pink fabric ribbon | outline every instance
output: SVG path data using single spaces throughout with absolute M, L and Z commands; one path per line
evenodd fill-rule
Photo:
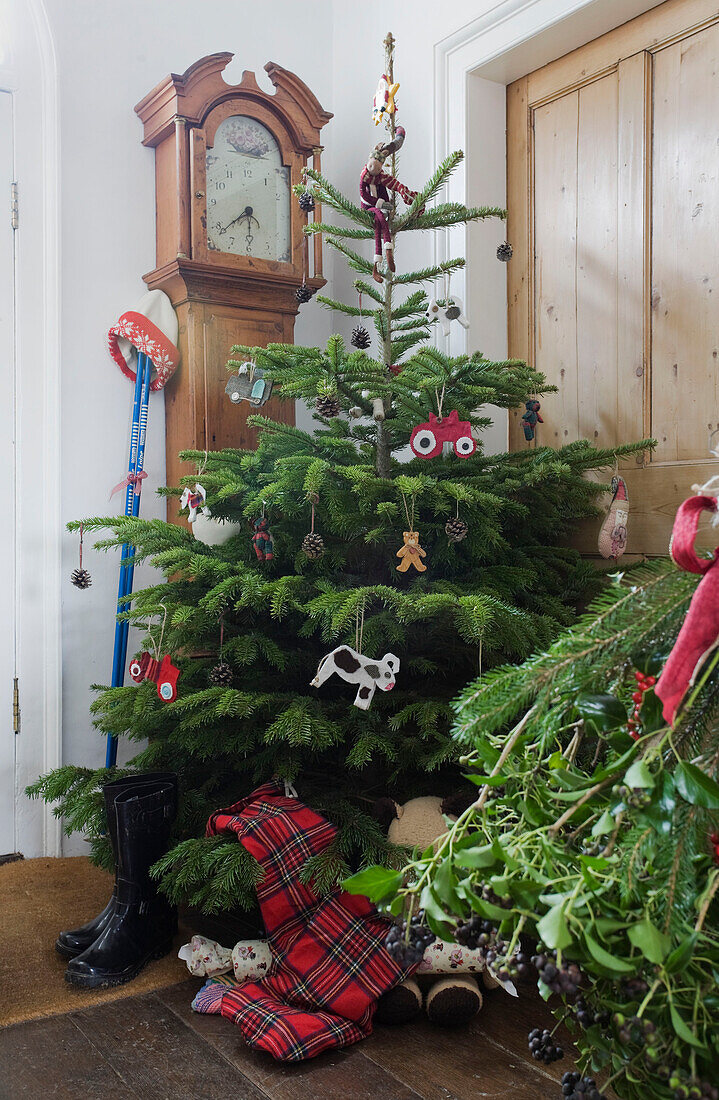
M 148 472 L 142 471 L 138 473 L 128 473 L 125 478 L 118 483 L 112 490 L 110 494 L 110 500 L 118 492 L 128 485 L 132 485 L 134 492 L 139 495 L 141 491 L 141 484 L 144 479 L 148 477 Z

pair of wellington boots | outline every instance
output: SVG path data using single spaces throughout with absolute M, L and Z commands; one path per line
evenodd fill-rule
M 120 985 L 133 979 L 148 962 L 170 952 L 177 927 L 176 909 L 159 892 L 149 873 L 152 866 L 168 849 L 171 829 L 177 810 L 177 776 L 169 771 L 135 775 L 112 781 L 103 787 L 109 837 L 115 858 L 116 874 L 114 889 L 107 905 L 95 918 L 78 928 L 60 933 L 55 945 L 57 952 L 70 960 L 64 976 L 69 983 L 90 989 Z

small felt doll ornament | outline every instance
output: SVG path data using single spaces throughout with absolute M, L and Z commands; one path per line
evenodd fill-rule
M 611 558 L 616 560 L 624 554 L 627 545 L 629 506 L 627 488 L 624 479 L 616 475 L 612 480 L 612 488 L 613 494 L 609 509 L 600 529 L 598 540 L 598 548 L 601 555 L 605 558 Z
M 383 279 L 378 266 L 384 256 L 388 267 L 391 272 L 395 271 L 391 234 L 389 222 L 391 211 L 390 191 L 399 194 L 408 206 L 417 195 L 395 178 L 382 170 L 386 159 L 401 148 L 405 138 L 405 130 L 398 126 L 394 138 L 390 143 L 378 143 L 371 152 L 361 173 L 359 188 L 362 208 L 370 213 L 374 220 L 375 252 L 372 276 L 374 280 L 381 283 Z
M 378 83 L 373 102 L 373 118 L 375 125 L 379 125 L 385 115 L 389 116 L 396 114 L 396 109 L 395 98 L 400 86 L 398 82 L 394 83 L 389 82 L 386 74 L 382 74 Z
M 539 401 L 533 399 L 525 402 L 525 412 L 522 417 L 522 425 L 526 441 L 531 442 L 535 437 L 536 424 L 545 422 L 539 414 L 541 406 Z
M 183 491 L 181 498 L 181 508 L 188 508 L 188 522 L 193 524 L 197 517 L 201 513 L 206 500 L 206 492 L 202 485 L 196 483 L 193 491 L 187 486 Z
M 400 665 L 399 657 L 387 652 L 381 660 L 375 661 L 346 645 L 341 645 L 322 658 L 311 686 L 320 687 L 335 673 L 348 683 L 357 685 L 358 690 L 353 704 L 360 709 L 367 710 L 370 706 L 376 689 L 388 692 L 394 688 Z
M 419 572 L 425 572 L 427 567 L 421 559 L 426 557 L 426 552 L 420 545 L 418 532 L 412 530 L 403 532 L 403 545 L 395 554 L 402 559 L 400 563 L 397 567 L 398 571 L 405 573 L 408 571 L 411 565 Z
M 712 558 L 700 558 L 693 547 L 699 520 L 703 512 L 717 512 L 717 500 L 716 496 L 698 495 L 683 502 L 676 515 L 670 546 L 670 554 L 677 566 L 692 573 L 703 574 L 703 578 L 694 592 L 687 614 L 672 650 L 655 688 L 655 693 L 663 704 L 663 716 L 668 723 L 673 724 L 678 710 L 687 692 L 695 682 L 701 668 L 719 642 L 719 547 L 715 550 Z
M 273 539 L 268 527 L 269 521 L 264 515 L 253 522 L 253 532 L 252 541 L 258 561 L 270 561 L 274 558 L 273 547 Z

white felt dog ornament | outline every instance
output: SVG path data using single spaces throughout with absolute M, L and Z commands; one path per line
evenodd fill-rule
M 371 703 L 376 689 L 388 692 L 394 688 L 397 674 L 400 666 L 400 658 L 389 652 L 380 660 L 374 661 L 348 646 L 344 645 L 338 647 L 326 655 L 319 664 L 315 678 L 311 682 L 311 686 L 320 687 L 334 672 L 347 682 L 358 686 L 357 694 L 354 701 L 354 705 L 366 711 Z
M 206 493 L 204 488 L 198 483 L 196 483 L 193 491 L 187 486 L 183 491 L 181 498 L 181 508 L 188 507 L 188 522 L 192 524 L 201 512 L 206 500 Z
M 456 320 L 465 330 L 469 328 L 469 323 L 464 315 L 462 300 L 454 296 L 448 296 L 446 300 L 447 304 L 441 306 L 435 297 L 430 300 L 426 313 L 427 318 L 431 322 L 437 320 L 441 324 L 443 335 L 447 337 L 450 333 L 451 322 Z

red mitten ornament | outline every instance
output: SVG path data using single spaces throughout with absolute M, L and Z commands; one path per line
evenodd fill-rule
M 654 691 L 663 703 L 663 716 L 668 723 L 673 724 L 679 707 L 686 693 L 695 681 L 697 674 L 711 652 L 719 643 L 719 547 L 711 559 L 699 558 L 693 547 L 700 515 L 704 511 L 717 512 L 717 497 L 699 495 L 683 502 L 676 515 L 670 546 L 671 557 L 679 567 L 688 571 L 704 575 L 693 596 L 684 622 Z

